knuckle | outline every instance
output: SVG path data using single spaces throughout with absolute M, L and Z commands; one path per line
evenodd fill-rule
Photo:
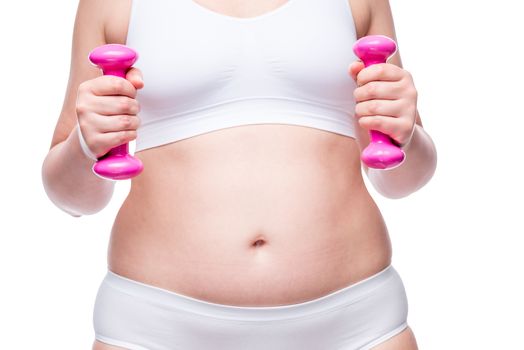
M 78 98 L 75 107 L 75 108 L 77 115 L 81 116 L 87 114 L 90 109 L 89 105 L 88 104 L 84 99 L 80 98 L 79 100 Z
M 95 86 L 100 83 L 98 79 L 96 78 L 94 79 L 86 80 L 81 82 L 78 86 L 77 93 L 80 95 L 93 94 L 93 90 L 97 87 Z
M 79 128 L 80 126 L 80 130 L 82 133 L 82 135 L 86 135 L 86 131 L 88 128 L 88 124 L 85 118 L 83 118 L 79 117 L 78 119 L 77 117 Z
M 357 74 L 356 79 L 357 86 L 359 87 L 363 85 L 364 85 L 365 80 L 367 72 L 368 72 L 367 70 L 363 70 Z
M 367 84 L 367 94 L 371 97 L 377 96 L 376 95 L 377 91 L 377 87 L 376 84 Z
M 411 131 L 414 125 L 412 121 L 408 120 L 406 120 L 404 124 L 404 129 L 409 132 Z
M 407 85 L 406 84 L 402 86 L 402 95 L 406 97 L 404 98 L 414 98 L 416 94 L 416 91 L 413 86 Z
M 79 123 L 79 128 L 78 132 L 82 134 L 80 135 L 85 139 L 83 140 L 87 140 L 87 134 L 86 129 L 84 125 L 80 123 L 80 120 Z
M 134 99 L 129 99 L 128 104 L 129 102 L 129 108 L 128 113 L 134 115 L 136 115 L 139 111 L 140 108 L 138 102 Z
M 365 120 L 361 118 L 361 119 L 358 120 L 358 123 L 361 128 L 366 128 L 367 130 L 367 127 L 365 123 Z
M 135 98 L 136 98 L 138 90 L 130 83 L 130 97 L 134 99 Z
M 124 113 L 127 113 L 131 111 L 132 107 L 130 102 L 127 98 L 123 97 L 119 102 L 119 110 Z
M 385 71 L 385 68 L 384 64 L 376 64 L 375 66 L 374 64 L 375 70 L 375 74 L 379 76 L 383 75 Z
M 376 101 L 370 101 L 368 107 L 369 113 L 373 115 L 379 114 L 379 103 Z
M 126 89 L 128 84 L 127 80 L 123 78 L 119 78 L 117 79 L 119 86 L 120 90 L 122 90 L 122 91 Z
M 353 96 L 356 101 L 360 101 L 361 95 L 361 88 L 355 88 L 353 92 Z
M 114 141 L 115 141 L 115 144 L 120 145 L 127 143 L 132 140 L 135 139 L 137 134 L 135 130 L 125 130 L 117 133 L 116 133 Z
M 416 88 L 412 87 L 411 92 L 411 96 L 415 99 L 419 98 L 418 97 L 418 92 Z
M 410 109 L 411 104 L 412 104 L 409 98 L 404 97 L 399 99 L 394 102 L 394 110 L 397 115 L 400 115 L 405 114 L 406 111 Z
M 86 112 L 86 108 L 85 104 L 81 103 L 82 102 L 77 102 L 76 105 L 76 112 L 78 115 L 82 115 Z
M 381 118 L 374 118 L 373 117 L 372 122 L 373 127 L 378 128 L 382 128 L 384 123 L 383 124 L 383 119 Z
M 131 127 L 132 123 L 131 118 L 127 116 L 122 116 L 120 119 L 121 128 L 123 129 Z
M 115 77 L 114 79 L 111 79 L 110 86 L 111 91 L 115 94 L 118 94 L 123 91 L 125 87 L 124 82 L 123 80 Z
M 359 116 L 363 115 L 363 108 L 362 103 L 357 103 L 355 107 L 355 113 L 358 117 Z
M 92 137 L 92 143 L 89 143 L 86 138 L 86 144 L 87 142 L 88 146 L 97 157 L 103 156 L 102 155 L 106 152 L 103 152 L 103 146 L 99 141 L 97 137 Z
M 403 85 L 400 83 L 394 83 L 396 84 L 392 84 L 392 91 L 395 95 L 400 96 L 402 96 L 403 90 Z
M 87 111 L 88 107 L 86 101 L 86 97 L 85 99 L 84 93 L 79 91 L 75 102 L 75 109 L 78 115 L 79 114 L 83 114 Z
M 97 140 L 97 138 L 92 134 L 88 132 L 83 132 L 82 135 L 86 144 L 91 151 L 96 154 L 96 150 L 97 152 L 99 147 Z
M 118 145 L 124 144 L 126 141 L 126 135 L 125 131 L 123 132 L 116 133 L 116 135 L 114 137 L 114 143 Z
M 127 131 L 128 140 L 130 141 L 136 139 L 137 135 L 137 132 L 134 130 L 131 130 Z
M 360 119 L 359 122 L 360 123 L 362 127 L 369 129 L 380 129 L 381 127 L 382 121 L 381 123 L 381 118 L 372 116 L 367 116 L 365 117 Z

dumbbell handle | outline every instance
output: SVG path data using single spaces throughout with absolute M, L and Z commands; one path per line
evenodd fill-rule
M 393 143 L 395 142 L 387 135 L 377 130 L 370 130 L 370 144 L 362 151 L 361 159 L 368 167 L 378 169 L 390 169 L 399 165 L 405 160 L 405 152 Z M 366 68 L 374 64 L 385 63 L 389 57 L 395 53 L 397 48 L 395 41 L 388 37 L 383 35 L 372 35 L 363 37 L 356 41 L 353 47 L 354 52 L 363 62 Z
M 129 154 L 129 144 L 125 143 L 111 149 L 104 156 L 100 157 L 93 167 L 93 172 L 100 177 L 111 180 L 122 180 L 131 178 L 140 174 L 143 169 L 143 165 L 139 158 L 134 157 Z M 91 63 L 102 69 L 104 75 L 111 75 L 123 78 L 125 79 L 128 69 L 131 68 L 138 58 L 138 54 L 130 48 L 119 44 L 108 44 L 97 47 L 90 53 L 88 57 Z

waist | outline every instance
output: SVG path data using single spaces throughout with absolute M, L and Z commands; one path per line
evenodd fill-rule
M 114 224 L 110 249 L 110 267 L 113 271 L 144 282 L 210 300 L 235 303 L 279 303 L 320 295 L 333 288 L 356 281 L 386 266 L 390 258 L 388 237 L 380 212 L 366 190 L 362 180 L 357 148 L 353 139 L 311 129 L 278 125 L 257 125 L 216 132 L 138 153 L 144 163 L 144 172 L 133 181 L 132 189 Z

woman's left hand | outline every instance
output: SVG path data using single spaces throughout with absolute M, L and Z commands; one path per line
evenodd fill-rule
M 406 146 L 411 140 L 415 126 L 417 113 L 417 94 L 411 74 L 399 66 L 388 63 L 375 64 L 365 68 L 361 61 L 355 61 L 349 67 L 348 72 L 355 81 L 357 86 L 354 91 L 354 96 L 356 103 L 355 114 L 361 127 L 371 130 L 376 130 L 388 135 L 402 147 Z

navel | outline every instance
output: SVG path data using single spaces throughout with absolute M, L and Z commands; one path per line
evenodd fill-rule
M 258 234 L 254 239 L 251 244 L 251 246 L 257 248 L 263 246 L 267 244 L 267 240 L 266 239 L 262 234 Z
M 252 245 L 255 247 L 259 247 L 265 245 L 266 242 L 264 241 L 266 240 L 260 239 L 256 240 Z

